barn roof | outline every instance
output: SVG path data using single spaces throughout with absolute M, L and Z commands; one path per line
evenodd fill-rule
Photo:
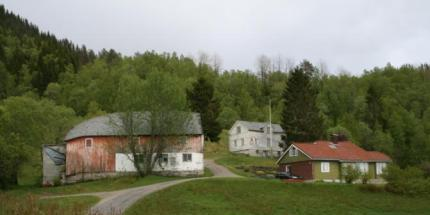
M 269 127 L 269 122 L 259 122 L 243 121 L 239 120 L 234 124 L 239 123 L 244 126 L 249 130 L 251 131 L 255 131 L 262 132 L 268 125 Z M 272 122 L 272 128 L 274 133 L 284 133 L 284 131 L 280 125 L 278 124 L 273 124 Z
M 120 131 L 122 127 L 122 121 L 119 113 L 114 113 L 106 115 L 92 118 L 81 123 L 72 128 L 67 134 L 64 139 L 66 141 L 80 137 L 93 136 L 116 136 L 125 135 L 125 133 Z M 186 123 L 184 123 L 183 131 L 185 135 L 202 135 L 202 129 L 200 115 L 199 113 L 192 113 Z M 141 126 L 139 126 L 136 133 L 139 135 L 150 135 L 150 128 L 149 124 L 147 120 L 141 120 L 142 122 Z M 145 117 L 149 116 L 148 112 L 141 114 L 143 113 L 134 113 L 135 119 L 137 119 L 142 116 Z
M 313 160 L 336 160 L 344 162 L 357 162 L 361 161 L 374 162 L 378 161 L 385 162 L 389 162 L 391 161 L 390 157 L 381 152 L 373 151 L 367 151 L 363 149 L 355 144 L 349 141 L 342 141 L 335 143 L 328 141 L 320 141 L 322 140 L 309 143 L 301 143 L 295 142 L 291 145 L 297 148 Z M 279 162 L 286 155 L 288 150 L 287 149 L 278 161 Z

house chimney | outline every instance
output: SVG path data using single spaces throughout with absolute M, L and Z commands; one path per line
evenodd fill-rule
M 345 141 L 349 139 L 346 136 L 346 135 L 339 133 L 332 133 L 331 135 L 330 133 L 330 138 L 332 143 L 335 144 L 336 144 L 341 141 Z

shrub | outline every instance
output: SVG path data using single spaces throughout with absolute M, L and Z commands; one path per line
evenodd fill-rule
M 361 178 L 362 184 L 368 184 L 369 180 L 370 180 L 370 176 L 369 173 L 363 173 L 362 175 L 361 173 Z
M 430 179 L 424 177 L 424 172 L 420 168 L 414 167 L 409 167 L 402 169 L 395 165 L 389 165 L 384 172 L 383 177 L 387 182 L 386 189 L 387 191 L 399 194 L 410 195 L 414 196 L 417 195 L 421 195 L 430 194 Z
M 384 185 L 368 184 L 362 184 L 364 185 L 360 185 L 359 189 L 363 191 L 372 192 L 374 193 L 379 192 L 383 192 L 385 191 L 385 187 Z
M 344 174 L 344 178 L 346 182 L 346 183 L 350 184 L 359 179 L 361 174 L 359 170 L 356 168 L 352 166 L 349 165 L 343 168 L 345 169 L 343 170 Z
M 430 178 L 430 162 L 424 162 L 421 166 L 421 168 L 424 172 L 424 174 L 426 178 Z

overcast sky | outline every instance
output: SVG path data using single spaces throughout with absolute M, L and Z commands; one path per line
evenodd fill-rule
M 376 66 L 384 66 L 388 62 L 396 66 L 406 63 L 416 64 L 430 61 L 430 1 L 422 0 L 386 0 L 353 1 L 337 0 L 294 1 L 282 0 L 161 0 L 156 1 L 136 0 L 75 0 L 71 1 L 61 0 L 0 0 L 0 4 L 4 4 L 6 8 L 28 19 L 44 31 L 48 31 L 60 38 L 67 38 L 78 44 L 83 44 L 96 51 L 105 48 L 112 48 L 126 55 L 152 50 L 159 52 L 176 52 L 181 54 L 197 56 L 200 51 L 221 56 L 224 69 L 256 69 L 256 58 L 262 54 L 272 57 L 282 56 L 298 62 L 305 58 L 316 64 L 324 61 L 331 74 L 344 70 L 352 74 L 361 74 L 364 69 L 370 69 Z

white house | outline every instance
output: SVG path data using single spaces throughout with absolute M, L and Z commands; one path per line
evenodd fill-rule
M 282 136 L 284 135 L 284 131 L 279 124 L 272 124 L 272 134 L 270 134 L 270 124 L 266 122 L 256 122 L 240 121 L 236 121 L 232 127 L 229 131 L 229 148 L 230 152 L 247 154 L 251 156 L 260 156 L 264 157 L 271 156 L 278 157 L 282 154 L 282 149 L 279 145 L 282 140 Z

